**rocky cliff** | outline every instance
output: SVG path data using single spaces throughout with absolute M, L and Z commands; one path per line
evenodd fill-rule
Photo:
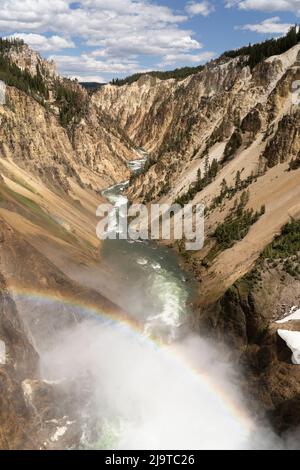
M 54 385 L 42 380 L 39 375 L 39 358 L 37 353 L 28 337 L 28 333 L 25 328 L 2 273 L 0 279 L 0 343 L 1 347 L 0 364 L 0 387 L 1 391 L 0 412 L 0 449 L 10 450 L 15 449 L 50 449 L 61 448 L 63 444 L 69 446 L 78 445 L 80 437 L 80 427 L 74 427 L 76 413 L 68 401 L 70 397 L 62 387 Z M 64 429 L 63 434 L 57 431 Z M 72 420 L 74 425 L 70 426 Z
M 1 391 L 0 420 L 0 449 L 20 448 L 30 446 L 30 440 L 34 441 L 35 437 L 33 432 L 29 440 L 24 429 L 25 422 L 27 430 L 34 426 L 34 421 L 26 404 L 24 395 L 22 389 L 22 383 L 25 379 L 34 377 L 37 368 L 38 360 L 37 354 L 28 340 L 14 303 L 8 291 L 4 277 L 1 274 L 0 281 L 0 343 L 1 347 L 0 374 Z
M 108 116 L 99 113 L 92 106 L 88 106 L 80 121 L 72 127 L 69 133 L 60 123 L 56 115 L 31 97 L 12 87 L 6 87 L 6 104 L 0 107 L 1 131 L 1 152 L 2 158 L 13 161 L 19 166 L 31 172 L 56 188 L 69 191 L 68 178 L 72 179 L 82 185 L 91 186 L 96 191 L 127 178 L 129 174 L 126 161 L 135 158 L 135 152 L 131 146 L 129 139 L 124 137 Z
M 19 165 L 25 167 L 48 183 L 49 181 L 58 188 L 68 191 L 69 187 L 66 179 L 70 178 L 82 185 L 91 187 L 96 191 L 128 178 L 129 173 L 126 162 L 138 158 L 133 145 L 125 133 L 109 115 L 98 110 L 90 100 L 88 94 L 77 82 L 64 79 L 56 74 L 54 64 L 42 59 L 40 55 L 30 49 L 27 45 L 2 41 L 1 46 L 4 50 L 2 54 L 5 68 L 3 72 L 3 97 L 0 107 L 1 131 L 1 157 L 7 160 L 13 160 Z M 12 63 L 17 66 L 16 70 L 10 67 Z
M 36 248 L 32 234 L 29 238 L 31 242 L 26 241 L 24 235 L 15 230 L 0 217 L 0 387 L 1 391 L 0 410 L 0 449 L 55 449 L 78 448 L 85 430 L 94 431 L 93 414 L 87 411 L 92 405 L 92 398 L 89 388 L 90 380 L 88 376 L 76 376 L 71 380 L 50 381 L 41 369 L 40 355 L 52 350 L 58 334 L 62 334 L 82 321 L 83 313 L 79 308 L 76 310 L 73 304 L 91 305 L 96 309 L 102 310 L 113 316 L 124 315 L 117 306 L 95 291 L 84 287 L 67 276 L 43 253 Z M 64 304 L 64 299 L 74 299 L 70 306 Z M 42 298 L 48 298 L 47 303 Z
M 220 299 L 205 308 L 199 300 L 196 317 L 196 325 L 202 333 L 228 345 L 235 359 L 244 372 L 245 381 L 243 385 L 246 397 L 262 404 L 277 429 L 280 433 L 300 426 L 299 377 L 299 367 L 292 364 L 291 351 L 279 335 L 277 330 L 299 331 L 299 321 L 290 319 L 288 314 L 296 310 L 300 302 L 300 272 L 299 267 L 300 243 L 300 221 L 288 224 L 270 245 L 266 247 L 250 272 L 236 281 Z
M 146 75 L 133 84 L 120 87 L 109 85 L 101 88 L 92 99 L 98 107 L 110 113 L 120 124 L 134 141 L 151 152 L 154 163 L 145 178 L 138 179 L 129 194 L 133 198 L 145 199 L 149 198 L 156 199 L 165 195 L 174 195 L 184 188 L 178 186 L 191 167 L 201 166 L 199 162 L 211 149 L 219 160 L 223 156 L 214 145 L 225 145 L 240 127 L 243 134 L 243 146 L 249 145 L 257 133 L 270 132 L 272 125 L 276 125 L 279 116 L 290 111 L 292 105 L 291 86 L 299 77 L 299 67 L 295 66 L 300 48 L 298 45 L 282 55 L 269 58 L 251 70 L 242 57 L 231 59 L 222 58 L 209 64 L 200 72 L 182 81 L 170 80 L 163 81 Z M 233 149 L 233 153 L 239 149 Z
M 49 80 L 54 79 L 57 75 L 56 66 L 53 61 L 48 61 L 42 58 L 40 54 L 33 50 L 26 44 L 21 41 L 17 41 L 6 52 L 7 57 L 23 71 L 25 70 L 29 72 L 34 77 L 40 70 L 40 72 L 44 78 Z

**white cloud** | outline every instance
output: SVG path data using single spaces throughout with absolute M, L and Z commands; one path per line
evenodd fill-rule
M 195 2 L 189 2 L 186 7 L 186 10 L 188 14 L 192 16 L 199 15 L 207 16 L 211 13 L 215 11 L 215 7 L 209 1 L 205 0 L 199 3 Z
M 279 17 L 274 17 L 267 19 L 257 24 L 247 24 L 236 28 L 238 29 L 247 30 L 262 34 L 283 34 L 287 33 L 290 28 L 291 28 L 292 24 L 286 23 L 281 23 Z
M 19 0 L 5 0 L 0 11 L 0 26 L 2 31 L 27 31 L 40 33 L 47 31 L 60 32 L 64 31 L 69 34 L 75 34 L 86 38 L 95 37 L 104 37 L 108 34 L 114 33 L 119 29 L 123 31 L 130 31 L 134 27 L 140 30 L 145 27 L 155 26 L 158 30 L 173 24 L 178 25 L 188 18 L 184 15 L 176 15 L 170 8 L 158 5 L 145 0 L 81 0 L 79 8 L 75 9 L 70 8 L 71 2 L 63 0 Z
M 215 53 L 207 51 L 206 51 L 199 54 L 169 54 L 165 57 L 163 62 L 159 66 L 173 65 L 177 63 L 181 63 L 190 64 L 194 65 L 203 63 L 208 61 L 212 59 L 215 55 Z
M 204 46 L 196 40 L 192 38 L 188 32 L 174 28 L 170 28 L 166 31 L 160 31 L 158 35 L 156 30 L 152 28 L 147 30 L 135 32 L 125 37 L 121 35 L 117 34 L 113 37 L 105 38 L 98 43 L 102 48 L 93 52 L 93 56 L 104 57 L 135 57 L 140 54 L 152 56 L 163 56 L 172 52 L 179 52 L 196 51 L 202 48 Z M 88 45 L 98 45 L 92 41 L 88 41 Z
M 228 7 L 238 6 L 239 9 L 246 10 L 254 10 L 271 12 L 274 11 L 285 11 L 294 13 L 300 16 L 300 0 L 226 0 L 224 4 Z
M 177 13 L 168 7 L 160 5 L 153 0 L 81 0 L 78 4 L 76 9 L 71 8 L 71 0 L 2 0 L 0 12 L 0 30 L 7 35 L 15 35 L 21 37 L 34 48 L 43 52 L 57 51 L 69 47 L 73 47 L 75 38 L 80 47 L 76 57 L 67 56 L 56 56 L 61 73 L 69 74 L 71 66 L 75 68 L 74 61 L 78 61 L 76 72 L 84 56 L 82 66 L 87 74 L 94 76 L 100 73 L 132 73 L 136 70 L 142 68 L 140 63 L 143 56 L 153 57 L 153 63 L 160 61 L 169 61 L 170 56 L 192 55 L 196 58 L 203 46 L 194 36 L 193 32 L 184 27 L 183 23 L 188 20 L 188 10 L 183 13 Z M 187 8 L 191 14 L 201 14 L 206 15 L 211 9 L 211 4 L 205 0 L 201 3 L 189 2 Z M 88 55 L 80 55 L 84 49 L 88 50 Z M 65 57 L 69 59 L 64 63 Z M 86 47 L 95 49 L 91 50 Z
M 57 51 L 63 49 L 72 48 L 76 47 L 73 41 L 56 35 L 51 36 L 49 38 L 39 34 L 27 33 L 15 33 L 9 37 L 17 37 L 24 40 L 24 42 L 33 48 L 43 52 Z
M 105 78 L 100 75 L 84 75 L 76 74 L 74 75 L 70 75 L 67 77 L 73 80 L 76 79 L 80 82 L 91 82 L 102 83 L 106 83 L 107 81 Z
M 108 73 L 116 75 L 122 74 L 126 74 L 145 71 L 136 61 L 128 61 L 100 60 L 88 54 L 82 54 L 78 56 L 60 55 L 54 55 L 50 56 L 50 59 L 55 61 L 59 70 L 64 72 L 62 73 L 71 78 L 77 78 L 81 81 L 91 81 L 89 80 L 92 76 L 94 81 L 99 81 L 104 82 L 108 80 L 102 77 L 102 73 Z

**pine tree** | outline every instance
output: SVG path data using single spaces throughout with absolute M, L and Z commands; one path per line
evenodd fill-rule
M 228 191 L 228 187 L 226 179 L 225 178 L 222 180 L 221 187 L 221 195 L 224 196 L 227 192 Z
M 209 164 L 209 155 L 207 154 L 205 158 L 204 171 L 204 178 L 207 180 L 209 176 L 210 165 Z
M 240 187 L 241 181 L 241 174 L 239 170 L 238 170 L 236 174 L 235 183 L 235 188 L 237 191 Z
M 202 175 L 200 167 L 197 172 L 197 181 L 199 184 L 202 180 Z
M 215 178 L 219 170 L 219 166 L 218 161 L 214 158 L 210 167 L 209 174 L 210 172 L 210 176 L 213 180 Z
M 239 214 L 243 212 L 244 208 L 245 208 L 249 201 L 250 195 L 249 191 L 243 191 L 242 195 L 241 193 L 240 201 L 238 207 L 238 212 Z

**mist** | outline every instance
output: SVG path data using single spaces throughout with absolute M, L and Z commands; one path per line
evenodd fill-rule
M 155 449 L 161 450 L 224 449 L 258 449 L 283 448 L 287 445 L 278 439 L 267 425 L 255 423 L 255 418 L 247 408 L 238 388 L 238 373 L 222 357 L 219 351 L 205 340 L 191 334 L 180 341 L 170 345 L 158 346 L 150 340 L 123 327 L 112 324 L 101 324 L 95 321 L 86 321 L 58 335 L 56 346 L 41 355 L 43 376 L 48 380 L 85 380 L 80 378 L 89 376 L 89 385 L 92 391 L 92 406 L 94 419 L 97 424 L 97 437 L 92 443 L 86 435 L 82 437 L 82 448 L 126 450 Z M 293 447 L 294 441 L 290 438 L 289 446 Z
M 251 409 L 240 388 L 244 372 L 230 362 L 231 352 L 189 330 L 188 319 L 193 313 L 189 307 L 193 293 L 186 275 L 178 267 L 177 260 L 170 251 L 150 244 L 136 243 L 132 244 L 126 243 L 112 244 L 107 242 L 102 257 L 110 268 L 109 275 L 99 271 L 83 273 L 79 271 L 68 273 L 80 283 L 102 292 L 103 288 L 102 281 L 106 279 L 110 288 L 105 290 L 106 295 L 125 309 L 143 327 L 138 331 L 128 324 L 111 321 L 99 312 L 99 318 L 92 318 L 90 312 L 80 307 L 64 302 L 26 298 L 17 299 L 17 305 L 32 334 L 35 346 L 39 353 L 42 379 L 59 384 L 69 392 L 73 383 L 80 393 L 71 393 L 70 398 L 83 419 L 78 423 L 81 435 L 80 449 L 132 450 L 195 450 L 292 449 L 299 448 L 299 435 L 295 433 L 279 438 L 257 408 Z

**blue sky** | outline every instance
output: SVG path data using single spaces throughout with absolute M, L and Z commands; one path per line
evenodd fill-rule
M 300 22 L 300 0 L 83 0 L 75 2 L 64 0 L 0 0 L 0 36 L 20 36 L 31 46 L 44 56 L 55 60 L 60 73 L 80 80 L 105 82 L 115 77 L 123 77 L 139 71 L 156 70 L 167 70 L 186 65 L 195 66 L 216 57 L 226 50 L 284 34 L 292 24 Z

